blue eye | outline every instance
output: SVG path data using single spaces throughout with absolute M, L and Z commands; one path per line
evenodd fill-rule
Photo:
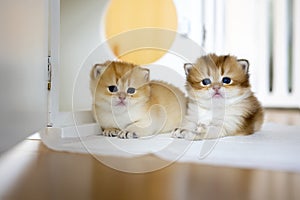
M 211 80 L 207 78 L 202 80 L 202 84 L 205 86 L 211 84 Z
M 224 77 L 222 80 L 223 83 L 226 84 L 230 84 L 231 83 L 231 79 L 228 77 Z
M 130 94 L 134 94 L 136 90 L 137 89 L 131 87 L 127 89 L 127 93 Z
M 108 90 L 113 93 L 117 92 L 118 90 L 117 86 L 113 85 L 112 86 L 108 86 Z

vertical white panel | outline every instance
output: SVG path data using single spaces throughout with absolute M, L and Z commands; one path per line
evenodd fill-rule
M 202 7 L 202 1 L 200 0 L 190 0 L 190 3 L 188 3 L 188 7 L 185 11 L 187 14 L 188 19 L 189 17 L 190 23 L 190 33 L 189 38 L 196 42 L 197 44 L 201 45 L 202 40 L 203 38 L 203 34 L 202 30 L 203 26 L 202 15 L 201 11 L 203 10 Z M 178 0 L 186 4 L 187 1 L 184 1 Z
M 225 32 L 226 21 L 225 18 L 225 0 L 216 0 L 216 2 L 215 9 L 216 7 L 215 15 L 216 19 L 215 20 L 215 52 L 218 54 L 223 54 L 227 52 L 224 52 L 224 42 L 226 37 Z
M 288 57 L 287 52 L 288 54 L 288 44 L 287 13 L 287 1 L 279 0 L 273 0 L 274 4 L 274 16 L 273 14 L 274 20 L 274 46 L 273 50 L 274 54 L 274 71 L 273 92 L 278 98 L 287 95 L 288 90 L 287 86 L 288 80 L 288 64 L 287 66 Z
M 188 0 L 184 1 L 180 0 L 174 0 L 174 1 L 176 8 L 178 20 L 178 33 L 182 35 L 186 36 L 194 41 L 198 44 L 201 45 L 202 41 L 202 33 L 203 35 L 202 28 L 203 24 L 202 23 L 202 1 L 205 1 L 203 0 Z
M 86 1 L 82 0 L 61 0 L 60 7 L 60 45 L 59 68 L 59 76 L 60 80 L 59 89 L 59 110 L 68 112 L 72 111 L 72 94 L 74 83 L 76 80 L 76 76 L 85 60 L 89 55 L 91 51 L 101 44 L 103 36 L 101 34 L 101 25 L 106 6 L 109 1 L 107 0 L 90 0 Z M 89 90 L 87 85 L 86 93 L 81 95 L 87 99 L 82 98 L 81 107 L 82 110 L 86 110 L 90 109 L 90 103 L 88 97 L 90 96 Z
M 48 0 L 1 0 L 0 13 L 0 60 L 1 64 L 0 81 L 0 90 L 1 94 L 0 107 L 0 153 L 32 133 L 46 127 L 47 119 L 47 56 L 48 50 L 47 46 L 48 42 Z
M 203 19 L 205 30 L 205 42 L 204 49 L 209 53 L 211 53 L 215 51 L 215 37 L 216 33 L 215 26 L 216 28 L 215 7 L 215 0 L 204 0 L 204 11 L 204 19 Z
M 293 35 L 294 39 L 293 44 L 293 71 L 293 87 L 294 91 L 293 93 L 295 97 L 296 105 L 297 103 L 298 108 L 300 108 L 300 77 L 299 79 L 300 71 L 300 1 L 298 0 L 294 0 L 294 16 L 293 31 L 294 31 Z
M 254 28 L 254 20 L 255 18 L 254 13 L 256 13 L 255 6 L 255 1 L 241 0 L 227 0 L 225 4 L 226 20 L 226 27 L 225 31 L 226 37 L 225 42 L 225 47 L 227 52 L 242 58 L 242 57 L 247 59 L 252 63 L 252 61 L 255 57 L 256 50 L 254 47 L 257 38 L 254 37 L 256 31 Z
M 257 38 L 257 42 L 255 45 L 255 51 L 257 57 L 257 61 L 256 66 L 251 65 L 250 67 L 256 69 L 251 71 L 252 72 L 251 76 L 257 78 L 252 84 L 254 90 L 257 94 L 258 98 L 262 101 L 266 101 L 270 94 L 269 91 L 269 78 L 270 80 L 269 73 L 269 59 L 272 49 L 270 49 L 270 35 L 273 30 L 270 30 L 271 16 L 271 12 L 269 0 L 255 0 L 256 9 L 255 16 L 253 16 L 255 20 L 256 27 L 256 31 L 254 36 Z

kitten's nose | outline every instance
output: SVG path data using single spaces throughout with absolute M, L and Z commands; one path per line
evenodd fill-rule
M 126 94 L 124 92 L 120 92 L 122 93 L 119 93 L 119 99 L 122 101 L 126 99 Z
M 216 91 L 220 90 L 221 86 L 217 84 L 216 83 L 213 87 L 214 90 Z

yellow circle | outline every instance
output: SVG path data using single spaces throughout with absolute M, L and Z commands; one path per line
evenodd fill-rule
M 111 0 L 105 18 L 105 34 L 111 49 L 118 59 L 142 65 L 143 64 L 148 64 L 154 62 L 163 56 L 171 46 L 175 39 L 177 27 L 177 17 L 176 8 L 172 0 Z M 170 30 L 168 31 L 158 31 L 148 28 L 155 28 L 163 30 Z M 122 33 L 125 37 L 114 37 Z

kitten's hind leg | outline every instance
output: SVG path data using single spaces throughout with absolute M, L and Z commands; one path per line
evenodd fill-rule
M 114 137 L 118 136 L 118 135 L 120 131 L 120 129 L 114 128 L 104 128 L 102 132 L 102 135 L 110 137 Z

